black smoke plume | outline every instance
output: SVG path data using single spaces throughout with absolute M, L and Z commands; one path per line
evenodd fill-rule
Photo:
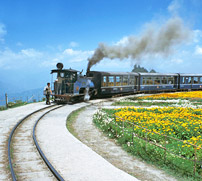
M 92 57 L 88 59 L 88 63 L 87 72 L 91 70 L 89 69 L 94 65 L 98 63 L 103 59 L 106 58 L 113 59 L 118 58 L 121 60 L 126 58 L 130 58 L 134 60 L 140 60 L 143 56 L 148 55 L 169 55 L 173 46 L 181 43 L 190 38 L 191 32 L 184 24 L 181 18 L 177 17 L 173 18 L 169 19 L 165 24 L 158 29 L 155 29 L 151 27 L 147 28 L 147 29 L 140 37 L 130 36 L 126 37 L 125 42 L 126 43 L 120 43 L 116 45 L 110 46 L 107 45 L 103 43 L 100 43 L 98 47 L 95 51 Z

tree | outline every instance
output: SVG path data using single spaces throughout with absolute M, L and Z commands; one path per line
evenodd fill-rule
M 142 67 L 139 65 L 135 64 L 133 69 L 132 72 L 148 72 L 148 70 L 143 67 Z
M 149 72 L 146 68 L 142 67 L 139 65 L 135 64 L 133 69 L 132 72 L 137 72 L 135 73 L 139 72 L 144 73 L 148 73 Z M 151 69 L 150 73 L 155 73 L 157 72 L 153 69 Z
M 156 73 L 156 72 L 153 68 L 152 70 L 151 68 L 150 73 Z

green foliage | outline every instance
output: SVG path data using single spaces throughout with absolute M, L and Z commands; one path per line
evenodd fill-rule
M 6 107 L 4 106 L 0 106 L 0 111 L 6 110 Z
M 70 133 L 79 139 L 78 134 L 78 132 L 77 134 L 73 126 L 73 123 L 82 111 L 84 111 L 85 107 L 81 107 L 83 108 L 79 108 L 79 109 L 72 112 L 71 113 L 67 118 L 66 122 L 66 126 Z
M 136 102 L 118 101 L 114 103 L 111 105 L 118 106 L 147 106 L 147 107 L 155 105 L 158 106 L 168 106 L 173 105 L 173 103 L 165 102 L 144 102 L 140 101 Z
M 9 102 L 8 104 L 8 108 L 12 108 L 21 106 L 26 104 L 26 102 L 22 102 L 21 100 L 17 100 L 14 102 Z
M 166 168 L 173 171 L 172 172 L 180 177 L 184 177 L 184 180 L 200 180 L 200 175 L 202 174 L 201 170 L 201 166 L 198 162 L 197 164 L 195 176 L 193 176 L 194 164 L 193 159 L 194 159 L 193 155 L 194 149 L 186 148 L 182 148 L 182 144 L 177 141 L 167 138 L 166 140 L 167 144 L 166 145 L 167 151 L 165 155 L 165 150 L 145 141 L 146 140 L 154 142 L 160 145 L 164 146 L 165 142 L 165 138 L 158 135 L 146 134 L 141 129 L 137 130 L 140 132 L 134 132 L 135 136 L 133 138 L 131 123 L 130 125 L 125 122 L 117 121 L 113 115 L 118 110 L 110 109 L 104 109 L 101 111 L 97 112 L 94 116 L 93 120 L 96 126 L 102 130 L 106 134 L 111 138 L 115 138 L 120 145 L 127 151 L 132 154 L 140 157 L 148 162 L 156 164 L 157 166 Z M 176 153 L 180 153 L 180 156 L 184 157 L 192 160 L 187 160 L 177 156 L 170 152 Z M 199 152 L 201 155 L 197 155 L 198 159 L 202 157 L 202 153 Z M 125 128 L 123 130 L 123 123 Z M 178 145 L 181 144 L 181 146 Z
M 137 72 L 148 73 L 149 71 L 145 68 L 140 66 L 140 65 L 135 64 L 133 69 L 132 72 Z M 157 72 L 153 69 L 149 72 L 152 73 L 156 73 Z

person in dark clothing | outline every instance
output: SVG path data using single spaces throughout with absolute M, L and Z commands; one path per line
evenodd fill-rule
M 49 104 L 50 106 L 50 96 L 52 93 L 50 86 L 50 83 L 47 83 L 47 85 L 44 89 L 44 95 L 46 95 L 46 104 Z

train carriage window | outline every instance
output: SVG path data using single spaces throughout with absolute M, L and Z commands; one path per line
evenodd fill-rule
M 71 78 L 69 78 L 73 81 L 71 82 L 76 82 L 77 78 L 77 73 L 72 73 Z
M 188 77 L 188 84 L 192 84 L 192 78 L 190 77 Z
M 167 79 L 168 78 L 164 77 L 162 79 L 162 84 L 167 84 Z
M 132 85 L 136 84 L 135 83 L 135 76 L 131 75 L 130 76 L 129 84 Z
M 61 72 L 60 74 L 60 78 L 61 76 L 63 79 L 64 75 L 64 72 Z
M 186 84 L 186 80 L 185 77 L 182 77 L 182 84 Z
M 109 76 L 108 79 L 108 86 L 114 86 L 114 76 Z
M 168 84 L 171 84 L 169 85 L 174 84 L 174 77 L 168 77 Z
M 146 85 L 146 78 L 143 77 L 142 84 L 142 85 Z
M 123 76 L 123 83 L 121 84 L 125 85 L 128 85 L 128 76 Z
M 154 77 L 154 83 L 155 85 L 159 85 L 160 83 L 160 78 L 158 77 Z
M 202 84 L 202 77 L 200 77 L 200 84 Z
M 189 82 L 189 77 L 185 77 L 185 84 L 188 84 Z
M 70 83 L 72 83 L 76 82 L 77 78 L 77 73 L 71 72 L 65 72 L 65 75 L 63 72 L 63 76 L 64 76 L 66 81 Z
M 116 86 L 121 86 L 121 76 L 116 76 Z
M 146 84 L 149 85 L 153 85 L 153 79 L 152 81 L 151 77 L 148 77 L 146 81 Z
M 194 77 L 193 79 L 193 83 L 196 84 L 200 83 L 199 82 L 199 78 L 198 77 Z
M 107 76 L 103 76 L 102 86 L 105 87 L 107 86 Z

